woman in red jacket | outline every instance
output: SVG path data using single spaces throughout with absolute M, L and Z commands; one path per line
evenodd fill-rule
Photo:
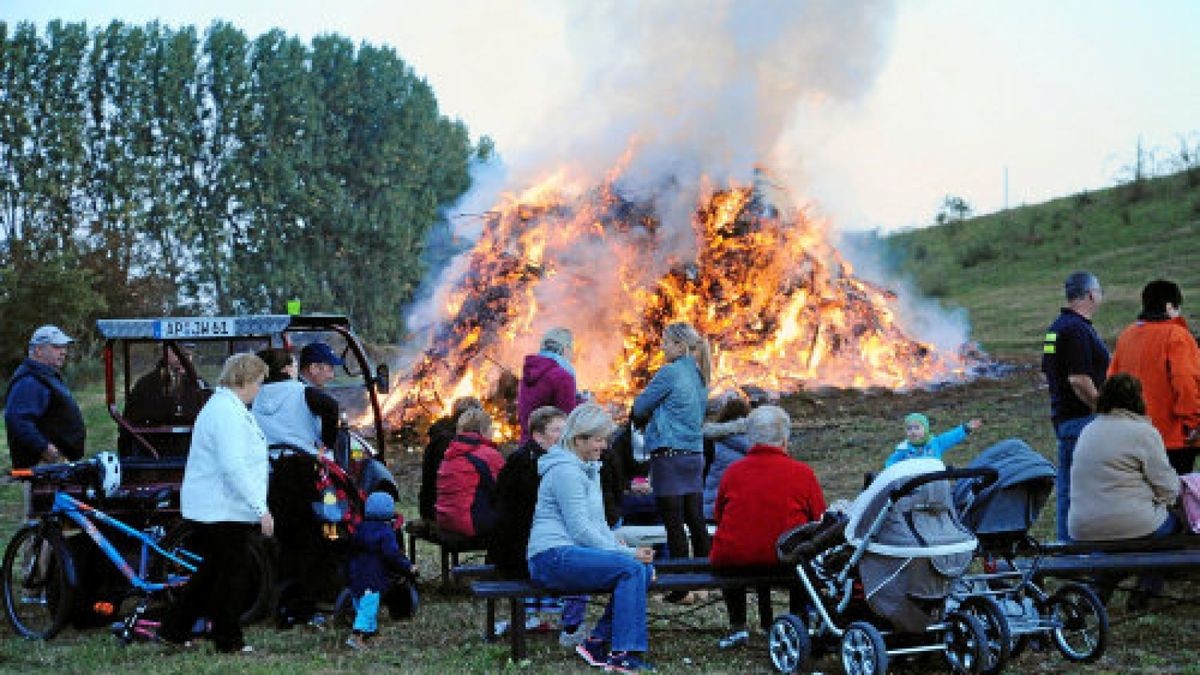
M 778 565 L 775 541 L 784 532 L 798 525 L 821 518 L 826 508 L 823 492 L 813 470 L 806 464 L 790 457 L 787 452 L 791 418 L 778 406 L 762 406 L 752 411 L 746 421 L 748 438 L 751 445 L 744 458 L 730 465 L 721 479 L 714 508 L 714 518 L 717 524 L 709 559 L 715 568 L 759 567 Z M 723 591 L 731 628 L 730 634 L 718 642 L 721 650 L 748 644 L 746 590 L 736 589 Z M 800 598 L 793 598 L 794 605 Z
M 495 527 L 499 517 L 496 501 L 496 479 L 504 460 L 491 440 L 491 418 L 482 408 L 471 408 L 462 413 L 457 423 L 457 434 L 449 445 L 437 474 L 436 523 L 440 531 L 468 537 L 485 536 Z

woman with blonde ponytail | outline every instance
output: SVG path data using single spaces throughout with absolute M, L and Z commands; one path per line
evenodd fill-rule
M 632 415 L 635 426 L 644 427 L 645 446 L 651 450 L 651 483 L 665 528 L 671 557 L 688 557 L 688 533 L 692 547 L 691 554 L 697 557 L 707 557 L 710 544 L 702 510 L 703 476 L 704 463 L 702 430 L 711 368 L 710 346 L 692 325 L 681 322 L 668 325 L 663 333 L 662 349 L 667 362 L 654 376 L 646 388 L 634 401 Z M 678 601 L 686 594 L 672 594 L 666 599 Z

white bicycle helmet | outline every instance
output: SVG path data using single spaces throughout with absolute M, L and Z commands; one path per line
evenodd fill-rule
M 97 454 L 95 460 L 99 475 L 100 490 L 107 497 L 112 496 L 121 485 L 121 469 L 119 459 L 116 454 L 110 451 L 105 451 Z

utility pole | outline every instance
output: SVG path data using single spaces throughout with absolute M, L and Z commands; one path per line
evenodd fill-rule
M 1009 207 L 1009 172 L 1006 164 L 1003 169 L 1003 208 L 1006 212 Z

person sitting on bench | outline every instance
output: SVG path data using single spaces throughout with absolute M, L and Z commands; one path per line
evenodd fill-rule
M 589 665 L 625 673 L 653 669 L 641 659 L 648 646 L 646 591 L 653 575 L 653 549 L 627 547 L 609 528 L 605 516 L 598 465 L 614 426 L 611 418 L 598 404 L 586 403 L 576 407 L 568 417 L 561 441 L 537 462 L 541 480 L 527 552 L 531 581 L 548 589 L 568 592 L 599 587 L 612 589 L 612 597 L 590 637 L 576 648 Z
M 826 507 L 823 492 L 814 472 L 808 465 L 789 456 L 787 452 L 791 420 L 782 408 L 767 405 L 754 409 L 746 419 L 747 435 L 751 445 L 744 458 L 730 465 L 720 481 L 714 506 L 714 518 L 718 524 L 709 558 L 714 569 L 735 571 L 739 568 L 773 566 L 778 564 L 775 543 L 781 534 L 797 525 L 821 519 Z M 738 588 L 723 591 L 731 632 L 717 644 L 721 650 L 744 646 L 748 643 L 746 589 Z M 791 600 L 795 613 L 803 601 L 794 588 Z
M 1097 402 L 1097 417 L 1080 432 L 1071 469 L 1071 488 L 1068 527 L 1071 538 L 1077 541 L 1104 541 L 1163 537 L 1186 531 L 1181 521 L 1170 509 L 1180 494 L 1180 480 L 1170 463 L 1162 437 L 1145 415 L 1146 409 L 1140 381 L 1129 373 L 1118 373 L 1107 379 L 1101 388 Z M 1144 575 L 1129 599 L 1129 610 L 1145 609 L 1148 597 L 1161 594 L 1164 580 L 1156 575 Z M 1102 594 L 1115 584 L 1115 578 L 1101 581 Z
M 492 533 L 499 518 L 499 512 L 496 506 L 496 480 L 504 461 L 491 439 L 492 421 L 487 412 L 480 408 L 471 408 L 458 417 L 457 434 L 449 445 L 437 474 L 436 522 L 440 536 L 456 536 L 464 538 L 486 537 Z

